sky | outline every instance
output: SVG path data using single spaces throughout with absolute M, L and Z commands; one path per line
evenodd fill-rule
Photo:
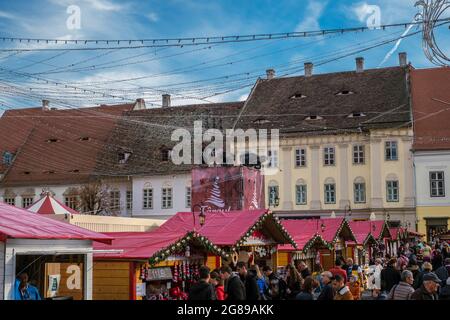
M 314 73 L 322 73 L 355 70 L 355 56 L 365 57 L 365 69 L 398 65 L 398 52 L 407 51 L 409 61 L 417 68 L 433 67 L 423 53 L 420 34 L 363 52 L 351 54 L 353 50 L 396 37 L 406 32 L 413 33 L 416 29 L 399 27 L 339 35 L 227 44 L 188 46 L 181 48 L 148 48 L 115 50 L 113 43 L 110 50 L 89 51 L 11 52 L 3 49 L 46 48 L 69 48 L 65 44 L 27 43 L 0 41 L 0 109 L 39 106 L 42 99 L 48 98 L 53 106 L 60 107 L 90 106 L 102 103 L 121 103 L 144 97 L 148 105 L 160 106 L 162 93 L 172 94 L 172 105 L 242 100 L 246 98 L 257 78 L 264 77 L 266 68 L 274 68 L 277 76 L 301 75 L 304 62 L 315 62 Z M 211 0 L 207 1 L 181 0 L 142 1 L 108 0 L 18 0 L 12 1 L 0 0 L 0 37 L 67 39 L 142 39 L 240 35 L 315 30 L 366 26 L 376 5 L 379 9 L 380 24 L 411 22 L 418 11 L 414 6 L 415 0 L 324 1 L 316 0 Z M 437 40 L 444 52 L 450 53 L 448 26 L 437 31 Z M 68 28 L 67 21 L 71 16 L 73 5 L 80 9 L 79 28 Z

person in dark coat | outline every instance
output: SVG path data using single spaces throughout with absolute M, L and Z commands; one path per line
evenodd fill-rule
M 243 283 L 240 279 L 239 276 L 232 272 L 231 268 L 227 266 L 223 266 L 220 270 L 221 276 L 225 283 L 225 290 L 226 296 L 225 300 L 232 301 L 240 301 L 245 300 L 246 296 L 245 287 Z
M 215 288 L 209 283 L 210 279 L 210 269 L 206 266 L 201 266 L 199 269 L 200 280 L 196 283 L 192 285 L 189 291 L 188 300 L 216 300 Z
M 400 282 L 401 278 L 400 272 L 395 268 L 395 266 L 397 262 L 395 258 L 393 258 L 389 260 L 387 267 L 382 270 L 381 273 L 381 290 L 386 292 L 390 292 L 393 286 L 398 284 Z
M 244 283 L 246 295 L 246 300 L 253 301 L 260 300 L 259 287 L 258 287 L 256 274 L 253 270 L 248 270 L 245 263 L 241 261 L 237 263 L 236 268 L 242 282 Z
M 449 276 L 450 278 L 450 258 L 446 258 L 444 261 L 444 265 L 438 268 L 435 272 L 436 274 L 443 283 L 448 280 L 447 279 Z
M 448 277 L 445 283 L 447 284 L 441 288 L 439 295 L 439 300 L 450 300 L 450 277 Z
M 272 268 L 269 266 L 264 266 L 263 271 L 265 275 L 268 279 L 269 285 L 269 292 L 268 294 L 270 299 L 275 300 L 279 300 L 286 299 L 287 289 L 287 285 L 286 283 L 277 273 L 273 272 Z
M 420 288 L 419 288 L 411 295 L 410 299 L 413 300 L 439 300 L 439 297 L 437 293 L 438 287 L 438 286 L 441 282 L 441 280 L 437 277 L 435 273 L 431 272 L 429 272 L 423 276 L 423 282 Z
M 326 271 L 321 274 L 321 275 L 323 286 L 323 287 L 317 299 L 318 300 L 334 300 L 334 290 L 332 286 L 333 275 L 330 271 Z
M 433 270 L 437 270 L 439 268 L 443 265 L 443 261 L 442 254 L 440 249 L 436 249 L 433 251 L 432 264 Z

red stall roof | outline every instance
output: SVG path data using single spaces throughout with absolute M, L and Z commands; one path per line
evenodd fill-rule
M 365 244 L 372 236 L 376 240 L 380 240 L 385 237 L 392 238 L 387 225 L 385 221 L 380 220 L 373 221 L 369 220 L 367 221 L 350 221 L 349 224 L 352 230 L 355 235 L 357 244 Z
M 117 250 L 106 253 L 95 253 L 94 256 L 97 260 L 102 258 L 113 259 L 152 260 L 155 262 L 155 258 L 163 260 L 160 254 L 165 254 L 166 257 L 174 252 L 179 248 L 177 244 L 186 243 L 196 241 L 203 245 L 207 246 L 208 250 L 217 254 L 225 255 L 224 251 L 213 244 L 210 240 L 196 232 L 184 232 L 182 231 L 168 232 L 157 229 L 149 232 L 126 232 L 104 233 L 114 238 L 112 242 L 111 246 L 99 243 L 94 244 L 94 250 Z
M 92 240 L 106 243 L 110 243 L 112 238 L 106 235 L 88 230 L 83 228 L 59 221 L 13 206 L 0 202 L 0 240 L 4 240 L 8 238 L 35 239 L 56 239 L 61 240 L 65 239 L 76 240 Z
M 225 253 L 219 246 L 234 246 L 242 242 L 251 234 L 251 230 L 260 227 L 270 231 L 271 235 L 281 241 L 296 244 L 284 228 L 269 210 L 247 210 L 245 211 L 236 211 L 207 213 L 206 221 L 204 226 L 200 226 L 196 212 L 195 231 L 192 212 L 179 212 L 158 228 L 149 232 L 121 233 L 106 233 L 114 238 L 112 245 L 107 247 L 101 244 L 95 244 L 94 248 L 98 250 L 104 249 L 123 250 L 122 253 L 113 252 L 109 253 L 95 254 L 95 258 L 128 259 L 144 260 L 149 259 L 154 261 L 155 257 L 161 258 L 161 253 L 173 252 L 177 244 L 184 240 L 188 241 L 196 239 L 202 244 L 206 245 L 210 251 L 224 255 Z
M 344 227 L 348 230 L 347 239 L 356 240 L 350 229 L 347 221 L 342 218 L 325 218 L 323 219 L 290 219 L 282 220 L 282 224 L 292 236 L 297 245 L 297 250 L 307 250 L 314 242 L 318 241 L 327 246 L 334 244 Z M 295 250 L 291 245 L 281 245 L 278 250 L 287 251 Z M 322 226 L 324 227 L 322 232 Z
M 273 215 L 269 210 L 263 209 L 259 210 L 249 210 L 207 213 L 207 215 L 204 226 L 200 226 L 197 212 L 195 222 L 195 230 L 209 239 L 216 245 L 225 246 L 235 246 L 246 237 L 250 229 L 254 227 L 260 223 L 263 227 L 270 227 L 271 234 L 277 241 L 288 243 L 295 244 L 289 233 L 285 230 L 282 224 Z M 161 232 L 173 232 L 180 231 L 187 232 L 193 230 L 194 224 L 192 212 L 179 212 L 163 224 L 157 230 Z

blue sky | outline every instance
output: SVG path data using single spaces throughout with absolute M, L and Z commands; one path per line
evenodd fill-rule
M 72 89 L 52 86 L 32 78 L 0 70 L 0 85 L 7 88 L 7 93 L 0 91 L 0 105 L 3 109 L 39 105 L 39 100 L 46 96 L 57 106 L 77 106 L 121 102 L 109 95 L 118 95 L 128 101 L 142 96 L 149 102 L 160 103 L 160 93 L 165 92 L 173 94 L 173 104 L 180 104 L 213 101 L 231 101 L 244 99 L 258 76 L 263 76 L 267 68 L 274 67 L 277 71 L 301 69 L 305 61 L 319 62 L 337 55 L 339 50 L 348 50 L 352 46 L 363 46 L 370 41 L 378 41 L 400 35 L 405 28 L 379 30 L 322 38 L 298 38 L 289 40 L 208 46 L 161 49 L 150 48 L 131 50 L 115 50 L 100 52 L 45 52 L 23 53 L 7 57 L 11 53 L 0 52 L 0 67 L 25 74 L 37 74 L 40 78 L 80 88 L 75 94 Z M 365 26 L 367 17 L 364 10 L 369 5 L 378 5 L 381 11 L 381 24 L 387 24 L 412 21 L 417 11 L 414 7 L 415 0 L 326 1 L 312 0 L 243 0 L 239 1 L 229 0 L 189 1 L 183 0 L 145 1 L 93 0 L 49 0 L 37 1 L 21 0 L 9 1 L 1 0 L 0 5 L 0 35 L 17 37 L 71 39 L 132 39 L 270 33 Z M 395 44 L 391 44 L 316 67 L 314 73 L 334 72 L 354 69 L 354 57 L 364 55 L 366 68 L 377 68 Z M 398 52 L 406 51 L 413 66 L 420 68 L 432 66 L 424 56 L 419 35 L 403 40 L 393 54 L 382 66 L 398 65 Z M 67 9 L 71 5 L 77 5 L 81 10 L 81 30 L 70 30 L 66 27 Z M 56 47 L 51 45 L 0 42 L 0 48 Z M 449 42 L 444 40 L 444 31 L 440 30 L 437 35 L 444 51 L 449 52 Z M 65 67 L 70 72 L 48 73 L 51 69 Z M 137 78 L 143 79 L 110 84 L 112 80 Z M 242 75 L 213 81 L 209 79 L 242 73 Z M 94 90 L 99 94 L 83 94 L 82 88 Z M 68 65 L 78 63 L 73 71 Z M 177 83 L 186 83 L 178 86 L 169 86 Z

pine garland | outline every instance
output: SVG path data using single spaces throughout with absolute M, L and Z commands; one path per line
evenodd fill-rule
M 174 243 L 156 252 L 153 256 L 149 258 L 149 262 L 152 266 L 164 260 L 168 257 L 174 253 L 179 251 L 184 250 L 191 240 L 195 239 L 200 242 L 203 247 L 209 252 L 212 252 L 222 257 L 227 258 L 228 254 L 224 250 L 217 246 L 212 243 L 209 239 L 204 236 L 200 235 L 196 232 L 188 232 L 185 236 L 179 239 Z

